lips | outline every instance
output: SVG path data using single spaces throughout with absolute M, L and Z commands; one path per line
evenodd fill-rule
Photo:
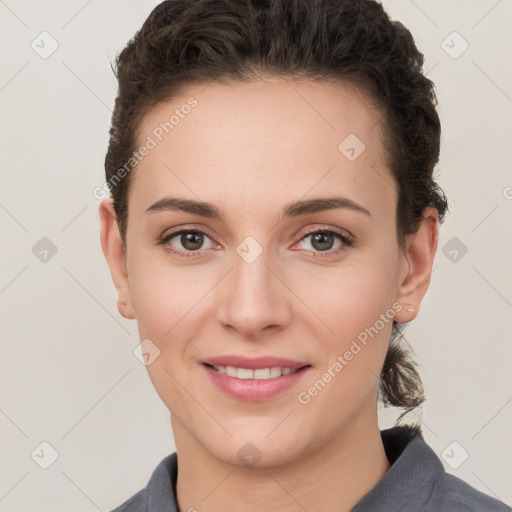
M 251 372 L 265 371 L 260 369 L 246 369 L 242 370 L 242 375 L 234 376 L 215 370 L 213 365 L 204 362 L 201 366 L 208 379 L 222 392 L 233 399 L 254 402 L 274 399 L 294 387 L 312 371 L 311 365 L 306 365 L 299 368 L 290 373 L 268 378 L 261 378 L 261 376 L 247 376 L 246 372 Z M 279 364 L 291 364 L 289 360 L 272 358 L 271 363 L 279 362 Z M 258 363 L 253 359 L 250 363 L 254 365 L 269 364 L 268 362 Z M 238 363 L 247 364 L 247 360 L 243 361 L 237 358 Z M 293 361 L 293 366 L 298 366 L 299 362 Z M 230 368 L 234 369 L 234 367 L 225 366 L 226 370 Z M 236 372 L 240 372 L 241 367 L 239 367 Z
M 295 386 L 312 371 L 311 364 L 301 361 L 275 356 L 261 356 L 252 358 L 244 356 L 232 355 L 223 355 L 209 358 L 201 361 L 205 373 L 212 383 L 220 390 L 232 398 L 243 401 L 263 401 L 273 399 Z
M 213 366 L 230 366 L 240 368 L 253 369 L 251 370 L 276 367 L 285 368 L 289 368 L 294 371 L 305 366 L 310 366 L 309 363 L 285 358 L 270 356 L 262 356 L 254 358 L 249 358 L 244 356 L 232 355 L 226 355 L 209 358 L 201 362 Z

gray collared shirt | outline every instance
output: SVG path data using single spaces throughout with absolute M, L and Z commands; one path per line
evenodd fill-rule
M 350 512 L 512 512 L 511 508 L 504 503 L 475 489 L 462 480 L 446 472 L 439 458 L 424 440 L 420 429 L 404 426 L 397 426 L 380 432 L 384 447 L 391 466 L 383 477 L 356 505 Z M 146 487 L 138 492 L 112 512 L 178 512 L 175 495 L 178 468 L 176 451 L 163 459 L 155 469 Z

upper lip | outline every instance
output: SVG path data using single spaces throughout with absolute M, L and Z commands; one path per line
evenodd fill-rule
M 224 355 L 207 359 L 201 362 L 216 366 L 231 366 L 241 368 L 254 369 L 269 368 L 273 367 L 290 368 L 294 370 L 310 364 L 307 363 L 285 358 L 270 356 L 262 356 L 253 358 L 249 358 L 244 356 L 232 355 Z

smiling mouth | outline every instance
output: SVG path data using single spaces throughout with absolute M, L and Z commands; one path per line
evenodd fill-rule
M 305 368 L 309 367 L 312 365 L 307 365 L 294 369 L 287 367 L 272 367 L 253 369 L 230 366 L 213 365 L 206 363 L 202 363 L 221 374 L 240 379 L 244 379 L 265 380 L 277 378 L 299 372 Z

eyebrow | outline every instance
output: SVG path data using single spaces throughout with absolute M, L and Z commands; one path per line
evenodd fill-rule
M 338 208 L 344 208 L 360 212 L 371 217 L 371 213 L 367 209 L 355 202 L 345 197 L 336 196 L 325 198 L 316 198 L 308 200 L 292 202 L 285 206 L 279 220 Z M 150 206 L 144 213 L 148 214 L 163 211 L 181 211 L 192 214 L 196 214 L 201 216 L 221 220 L 225 219 L 222 211 L 214 205 L 209 203 L 195 200 L 175 197 L 164 197 Z

